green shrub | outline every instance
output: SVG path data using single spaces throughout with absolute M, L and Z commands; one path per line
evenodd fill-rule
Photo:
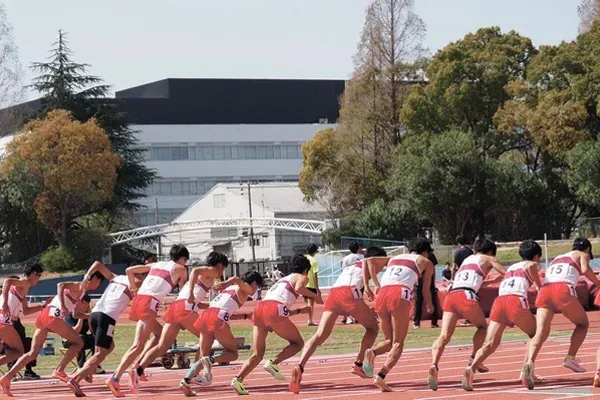
M 53 246 L 45 251 L 41 258 L 41 263 L 48 271 L 55 272 L 60 272 L 71 271 L 81 269 L 78 265 L 76 259 L 77 257 L 73 255 L 71 249 Z

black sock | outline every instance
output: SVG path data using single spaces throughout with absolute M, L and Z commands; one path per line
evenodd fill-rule
M 385 379 L 386 375 L 385 373 L 381 372 L 379 372 L 378 375 L 380 377 L 383 379 Z
M 215 362 L 213 356 L 210 356 L 208 357 L 210 362 L 213 363 Z
M 234 378 L 241 382 L 243 382 L 243 378 L 242 378 L 238 376 L 237 376 Z
M 355 361 L 354 364 L 358 367 L 362 367 L 363 365 L 363 363 L 358 361 Z
M 138 366 L 136 370 L 138 375 L 139 376 L 143 376 L 144 374 L 144 368 L 143 368 L 140 366 Z
M 300 369 L 303 374 L 304 372 L 304 367 L 302 365 L 298 364 L 298 366 Z

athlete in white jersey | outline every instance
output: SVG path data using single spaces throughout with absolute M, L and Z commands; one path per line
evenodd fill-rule
M 295 255 L 291 263 L 291 274 L 278 280 L 269 290 L 263 300 L 256 305 L 253 314 L 253 354 L 244 364 L 237 376 L 233 378 L 231 385 L 236 392 L 241 395 L 249 394 L 244 385 L 243 381 L 256 367 L 263 359 L 266 349 L 266 340 L 269 333 L 273 332 L 289 343 L 276 357 L 266 362 L 263 367 L 267 371 L 277 380 L 285 380 L 279 369 L 279 364 L 295 355 L 301 350 L 304 342 L 298 329 L 288 316 L 308 311 L 308 308 L 296 310 L 291 309 L 299 295 L 314 299 L 321 304 L 320 296 L 307 289 L 308 279 L 307 275 L 310 268 L 310 262 L 304 255 Z
M 199 338 L 199 330 L 193 325 L 198 317 L 199 310 L 207 308 L 206 304 L 202 303 L 213 286 L 216 279 L 222 276 L 229 260 L 225 254 L 217 252 L 211 252 L 207 258 L 207 266 L 197 267 L 192 270 L 187 281 L 179 293 L 176 301 L 170 304 L 164 317 L 165 323 L 162 330 L 158 344 L 142 355 L 140 363 L 130 370 L 131 386 L 137 389 L 138 380 L 143 376 L 144 368 L 148 367 L 155 359 L 163 355 L 171 347 L 182 328 Z
M 104 360 L 115 348 L 114 338 L 116 322 L 119 316 L 125 309 L 133 297 L 133 293 L 130 282 L 133 281 L 135 285 L 134 290 L 141 285 L 146 275 L 147 271 L 146 267 L 135 267 L 126 268 L 126 275 L 120 275 L 112 274 L 107 287 L 91 312 L 90 319 L 90 329 L 94 337 L 95 345 L 95 350 L 92 356 L 86 362 L 71 378 L 68 383 L 69 387 L 77 397 L 85 396 L 78 383 L 82 380 L 92 376 L 94 372 L 101 365 Z
M 466 368 L 463 375 L 462 386 L 464 390 L 472 391 L 473 380 L 476 369 L 490 356 L 495 352 L 501 341 L 503 333 L 506 327 L 517 326 L 532 339 L 536 331 L 536 320 L 530 310 L 528 299 L 528 291 L 532 284 L 541 287 L 539 272 L 541 268 L 539 264 L 542 254 L 542 248 L 534 240 L 527 240 L 520 243 L 519 253 L 523 261 L 515 264 L 508 268 L 499 288 L 499 295 L 494 301 L 490 315 L 490 320 L 484 345 L 476 354 L 470 366 Z M 527 360 L 527 353 L 525 359 Z
M 254 295 L 258 288 L 262 286 L 263 280 L 262 276 L 256 271 L 244 278 L 233 277 L 224 282 L 214 285 L 214 289 L 220 293 L 211 302 L 208 309 L 204 310 L 197 320 L 194 325 L 200 331 L 200 351 L 201 359 L 193 364 L 184 378 L 180 383 L 180 390 L 187 396 L 195 395 L 190 386 L 192 379 L 203 386 L 212 383 L 212 363 L 225 363 L 237 360 L 238 356 L 237 345 L 228 322 L 235 319 L 247 319 L 248 314 L 235 313 L 246 301 L 248 297 Z M 223 353 L 216 357 L 211 356 L 213 343 L 217 339 L 223 348 Z M 203 375 L 195 378 L 201 369 Z
M 189 257 L 189 252 L 185 246 L 175 245 L 170 248 L 170 261 L 137 266 L 139 271 L 148 275 L 137 292 L 133 276 L 129 276 L 131 289 L 135 296 L 132 303 L 129 315 L 130 320 L 137 322 L 136 333 L 133 344 L 123 356 L 119 365 L 113 374 L 105 383 L 116 398 L 125 396 L 120 390 L 120 378 L 135 360 L 139 357 L 152 334 L 157 338 L 161 337 L 162 326 L 157 320 L 159 306 L 176 285 L 182 286 L 188 279 L 186 265 Z M 130 389 L 135 393 L 137 392 L 137 378 L 133 375 Z
M 39 353 L 49 333 L 55 333 L 65 339 L 72 344 L 64 355 L 59 364 L 52 374 L 53 378 L 58 379 L 66 383 L 69 379 L 64 370 L 68 364 L 80 351 L 83 343 L 79 335 L 64 321 L 64 317 L 74 310 L 77 303 L 87 290 L 95 290 L 111 271 L 99 262 L 95 262 L 84 276 L 82 282 L 62 282 L 57 285 L 58 293 L 36 318 L 35 325 L 36 329 L 32 338 L 31 350 L 20 357 L 13 366 L 0 380 L 0 386 L 4 394 L 10 396 L 10 383 L 14 376 L 27 364 L 35 359 Z M 77 319 L 79 313 L 75 312 L 75 316 Z
M 4 354 L 0 356 L 0 366 L 10 363 L 23 355 L 24 351 L 23 343 L 19 334 L 13 326 L 13 320 L 17 319 L 26 309 L 28 314 L 37 308 L 41 310 L 41 307 L 29 307 L 27 303 L 26 297 L 30 287 L 37 285 L 44 269 L 38 263 L 26 266 L 23 278 L 8 278 L 4 280 L 0 302 L 0 309 L 2 310 L 0 316 L 0 339 L 7 348 Z
M 299 393 L 303 372 L 309 359 L 314 353 L 331 335 L 337 319 L 340 315 L 354 317 L 365 329 L 359 350 L 350 372 L 362 378 L 372 377 L 363 368 L 363 360 L 366 349 L 372 346 L 377 337 L 378 329 L 376 314 L 363 300 L 364 277 L 363 273 L 364 267 L 364 261 L 358 261 L 342 269 L 341 273 L 328 294 L 320 321 L 318 331 L 305 343 L 299 364 L 293 369 L 289 389 L 294 393 Z M 365 258 L 385 256 L 385 250 L 374 246 L 366 249 Z
M 575 357 L 587 334 L 589 323 L 587 315 L 575 292 L 575 285 L 580 274 L 588 278 L 596 287 L 600 287 L 600 282 L 590 267 L 590 261 L 593 257 L 591 242 L 585 238 L 576 238 L 573 244 L 572 252 L 555 258 L 546 270 L 544 283 L 538 294 L 536 301 L 536 313 L 537 327 L 535 336 L 530 342 L 528 352 L 528 359 L 524 366 L 522 383 L 529 389 L 533 389 L 535 384 L 533 373 L 535 360 L 540 350 L 550 333 L 552 321 L 555 313 L 560 312 L 575 325 L 567 356 L 564 360 L 563 366 L 577 373 L 581 373 L 587 371 Z
M 474 255 L 466 258 L 455 275 L 452 288 L 445 298 L 443 306 L 443 316 L 441 333 L 432 346 L 432 364 L 428 372 L 428 386 L 435 391 L 438 387 L 438 364 L 445 348 L 451 339 L 459 319 L 464 318 L 471 322 L 477 329 L 473 337 L 473 344 L 471 356 L 471 363 L 477 351 L 482 347 L 486 335 L 487 325 L 485 316 L 479 304 L 477 294 L 482 285 L 500 282 L 504 277 L 505 269 L 495 258 L 497 248 L 494 242 L 487 239 L 477 239 L 473 245 Z M 495 278 L 486 280 L 487 275 L 493 269 L 499 273 Z M 475 368 L 479 372 L 489 372 L 486 367 L 481 364 Z
M 374 385 L 384 392 L 389 392 L 393 390 L 385 381 L 386 376 L 396 364 L 400 358 L 408 328 L 409 317 L 411 306 L 411 294 L 415 285 L 419 279 L 423 276 L 423 296 L 427 310 L 430 314 L 433 310 L 430 284 L 435 275 L 433 263 L 429 260 L 429 256 L 433 251 L 429 242 L 421 237 L 411 241 L 409 245 L 410 254 L 402 255 L 391 258 L 375 258 L 366 260 L 369 269 L 365 271 L 365 283 L 368 296 L 372 300 L 373 294 L 367 283 L 372 279 L 376 290 L 376 303 L 375 308 L 379 316 L 384 334 L 384 340 L 372 348 L 366 351 L 363 364 L 365 371 L 374 371 L 375 356 L 389 352 L 385 362 L 374 379 Z M 383 274 L 380 280 L 377 275 L 384 268 Z

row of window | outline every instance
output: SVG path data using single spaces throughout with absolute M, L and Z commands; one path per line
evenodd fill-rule
M 230 238 L 234 238 L 240 235 L 248 238 L 248 246 L 252 246 L 252 239 L 250 238 L 248 229 L 244 229 L 238 232 L 238 228 L 233 227 L 225 227 L 223 228 L 211 228 L 211 238 L 216 239 Z M 254 247 L 269 247 L 269 240 L 268 234 L 254 234 Z
M 189 196 L 194 195 L 199 196 L 203 195 L 209 191 L 218 183 L 229 183 L 240 182 L 242 178 L 226 177 L 211 177 L 207 178 L 201 178 L 197 180 L 156 180 L 146 191 L 147 196 Z M 242 181 L 271 182 L 294 182 L 299 180 L 298 176 L 285 176 L 281 177 L 269 176 L 264 176 L 260 177 L 244 177 Z
M 150 148 L 146 148 L 145 159 L 153 161 L 192 160 L 239 160 L 266 159 L 298 159 L 302 158 L 301 144 L 288 144 L 276 145 L 272 145 L 215 145 L 193 146 L 154 146 Z
M 139 212 L 134 214 L 134 223 L 140 226 L 150 226 L 155 225 L 155 221 L 159 224 L 170 223 L 182 213 L 185 209 L 159 209 L 158 214 L 157 222 L 154 210 L 148 210 Z

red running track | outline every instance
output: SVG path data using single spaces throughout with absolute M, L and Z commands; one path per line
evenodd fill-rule
M 561 366 L 569 344 L 568 336 L 549 340 L 545 345 L 536 364 L 536 372 L 547 380 L 532 391 L 522 388 L 518 379 L 523 362 L 524 342 L 503 343 L 486 364 L 490 369 L 489 373 L 475 375 L 474 392 L 465 392 L 460 387 L 460 380 L 470 354 L 470 346 L 452 346 L 447 348 L 440 365 L 439 390 L 435 393 L 426 387 L 425 382 L 430 360 L 429 349 L 410 349 L 403 354 L 398 364 L 386 379 L 395 392 L 383 394 L 374 387 L 371 379 L 361 379 L 349 373 L 353 355 L 316 357 L 307 364 L 300 395 L 294 395 L 287 391 L 287 383 L 276 381 L 266 372 L 259 367 L 244 381 L 253 399 L 364 399 L 366 395 L 374 399 L 471 399 L 476 400 L 517 399 L 565 399 L 588 398 L 600 395 L 600 390 L 591 387 L 595 365 L 596 350 L 600 345 L 600 333 L 589 334 L 578 356 L 589 372 L 581 374 L 574 373 Z M 185 370 L 169 370 L 155 368 L 149 370 L 151 381 L 142 385 L 140 395 L 134 396 L 125 391 L 127 398 L 184 398 L 177 388 Z M 52 400 L 74 398 L 66 385 L 47 379 L 34 382 L 17 382 L 12 385 L 13 394 L 20 398 Z M 209 387 L 196 387 L 198 400 L 239 398 L 228 384 L 240 366 L 238 362 L 236 365 L 215 367 L 213 385 Z M 83 389 L 90 398 L 104 399 L 113 398 L 103 383 L 107 376 L 95 376 L 96 383 L 90 385 L 83 382 Z M 294 364 L 293 360 L 282 365 L 282 371 L 288 378 Z M 384 358 L 377 358 L 376 365 L 380 366 Z

